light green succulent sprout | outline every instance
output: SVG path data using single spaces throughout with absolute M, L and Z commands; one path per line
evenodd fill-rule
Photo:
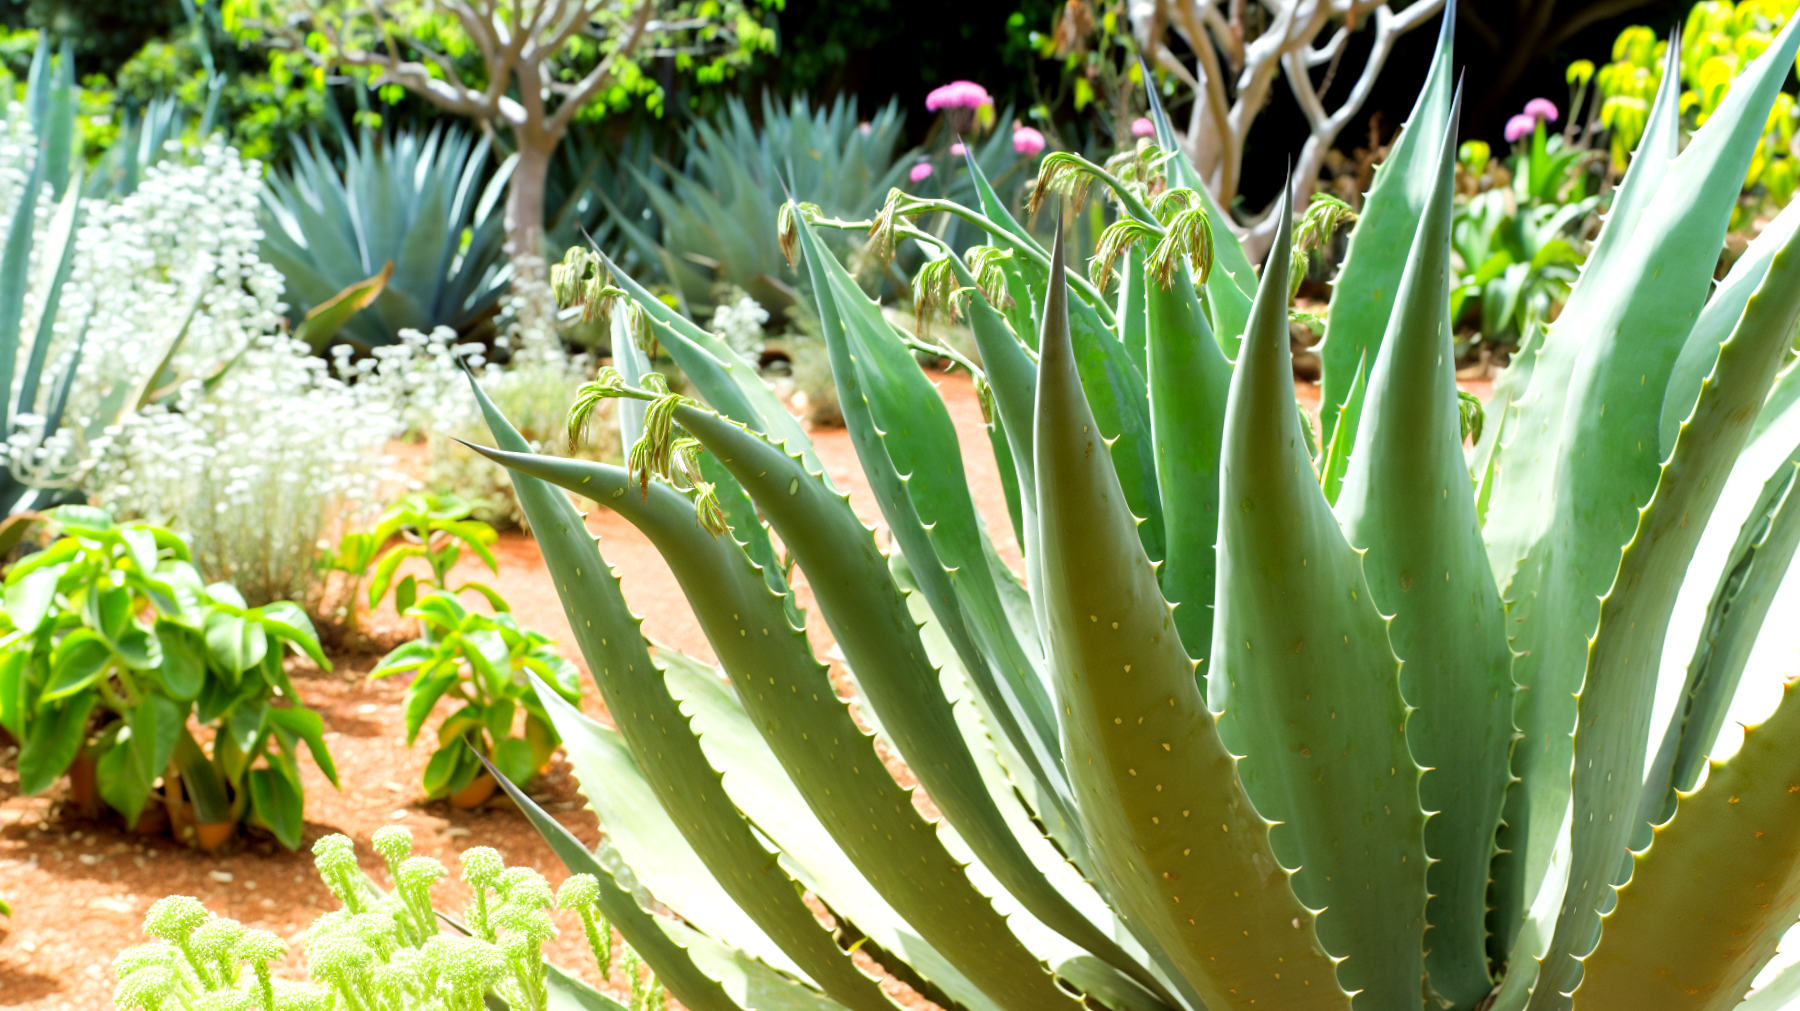
M 1800 538 L 1800 375 L 1790 348 L 1800 310 L 1800 206 L 1780 215 L 1714 285 L 1738 189 L 1800 42 L 1791 19 L 1683 147 L 1674 72 L 1666 74 L 1635 158 L 1563 312 L 1519 351 L 1475 423 L 1457 388 L 1449 306 L 1458 107 L 1446 28 L 1416 106 L 1356 215 L 1324 325 L 1321 439 L 1296 405 L 1288 332 L 1293 271 L 1349 214 L 1324 200 L 1296 242 L 1294 207 L 1280 207 L 1275 253 L 1258 273 L 1211 203 L 1150 91 L 1155 138 L 1105 167 L 1062 153 L 1045 158 L 1031 202 L 1047 212 L 1103 188 L 1116 217 L 1087 278 L 1038 241 L 971 164 L 979 207 L 897 193 L 873 221 L 835 221 L 794 203 L 779 218 L 781 245 L 804 261 L 851 441 L 887 533 L 879 542 L 754 367 L 589 250 L 571 252 L 564 277 L 605 278 L 641 311 L 691 386 L 691 401 L 610 373 L 583 394 L 658 405 L 624 468 L 536 455 L 484 398 L 482 406 L 586 659 L 614 726 L 546 701 L 609 845 L 591 853 L 515 789 L 509 792 L 672 996 L 691 1011 L 890 1011 L 877 970 L 948 1008 L 1031 1011 L 1085 1004 L 1121 1011 L 1591 1011 L 1735 1008 L 1800 913 L 1800 702 L 1795 689 L 1727 764 L 1704 763 Z M 818 238 L 823 227 L 867 229 L 874 256 L 907 239 L 937 250 L 915 287 L 918 306 L 954 310 L 980 350 L 958 364 L 974 373 L 1009 514 L 999 531 L 979 519 L 951 411 L 914 353 L 932 346 L 894 324 Z M 616 512 L 645 534 L 671 568 L 722 670 L 650 644 L 565 488 Z M 1673 718 L 1651 726 L 1664 642 L 1684 586 L 1709 605 Z M 854 711 L 809 643 L 794 574 L 799 569 L 855 688 Z M 938 214 L 973 223 L 999 256 L 938 241 Z M 1750 997 L 1769 1009 L 1800 983 L 1791 971 Z M 726 531 L 701 517 L 696 471 Z M 1020 546 L 1022 573 L 1001 561 L 1007 537 Z
M 663 989 L 626 944 L 618 990 L 629 996 L 629 1006 L 621 1005 L 545 961 L 542 948 L 559 933 L 551 910 L 564 910 L 578 917 L 595 957 L 599 978 L 612 982 L 613 927 L 599 907 L 600 887 L 593 875 L 572 875 L 556 893 L 537 870 L 506 866 L 496 850 L 477 846 L 462 854 L 462 871 L 474 894 L 468 927 L 436 912 L 430 889 L 448 873 L 434 858 L 413 855 L 410 832 L 392 825 L 376 831 L 372 843 L 387 865 L 394 893 L 386 895 L 361 871 L 352 841 L 341 835 L 325 836 L 314 845 L 315 861 L 326 884 L 345 905 L 317 919 L 305 933 L 306 981 L 277 978 L 273 968 L 287 956 L 287 943 L 275 935 L 209 913 L 197 899 L 174 895 L 153 905 L 143 928 L 156 941 L 123 951 L 114 962 L 116 1007 L 122 1011 L 485 1011 L 495 998 L 516 1011 L 545 1011 L 552 1007 L 598 1008 L 613 1011 L 663 1011 Z

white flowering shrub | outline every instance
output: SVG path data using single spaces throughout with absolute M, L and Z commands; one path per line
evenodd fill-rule
M 86 483 L 94 497 L 122 516 L 166 517 L 190 539 L 195 562 L 209 578 L 233 581 L 252 603 L 289 598 L 319 610 L 322 581 L 316 565 L 320 540 L 338 537 L 379 505 L 377 498 L 385 475 L 383 446 L 401 427 L 399 413 L 378 391 L 359 390 L 329 375 L 325 361 L 311 356 L 305 343 L 278 335 L 258 335 L 215 384 L 192 379 L 182 383 L 172 402 L 127 414 L 93 443 L 95 458 Z
M 768 310 L 742 289 L 733 287 L 726 298 L 715 309 L 711 322 L 712 328 L 732 350 L 754 362 L 764 349 L 764 325 L 771 319 Z
M 331 375 L 327 364 L 279 332 L 282 277 L 256 253 L 261 236 L 256 217 L 262 168 L 216 141 L 153 166 L 135 192 L 121 199 L 86 202 L 70 278 L 60 298 L 49 357 L 64 362 L 86 332 L 63 429 L 46 441 L 38 438 L 42 420 L 27 416 L 8 444 L 13 471 L 75 488 L 122 519 L 141 518 L 170 526 L 190 537 L 196 562 L 208 579 L 233 581 L 253 604 L 284 598 L 317 605 L 322 578 L 316 563 L 321 535 L 333 536 L 373 500 L 383 476 L 383 447 L 402 428 L 396 408 L 379 390 L 358 391 Z M 49 270 L 39 264 L 21 338 L 27 345 L 37 332 Z M 0 201 L 18 175 L 11 133 L 0 139 Z M 45 256 L 42 226 L 33 255 Z M 49 211 L 46 194 L 36 213 Z

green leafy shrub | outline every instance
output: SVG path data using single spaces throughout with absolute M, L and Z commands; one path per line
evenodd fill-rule
M 371 678 L 413 672 L 404 703 L 408 745 L 415 740 L 436 703 L 447 696 L 463 704 L 436 729 L 439 745 L 423 775 L 423 786 L 430 797 L 457 796 L 484 774 L 477 754 L 488 757 L 512 782 L 528 783 L 546 766 L 560 741 L 537 695 L 531 676 L 573 703 L 582 698 L 579 670 L 557 653 L 550 638 L 520 627 L 501 600 L 493 617 L 470 611 L 448 593 L 429 591 L 403 613 L 420 620 L 425 635 L 392 651 L 371 671 Z M 514 735 L 515 723 L 522 723 L 523 735 Z
M 1548 135 L 1542 119 L 1506 161 L 1507 173 L 1498 179 L 1486 145 L 1478 140 L 1462 144 L 1458 160 L 1479 191 L 1459 202 L 1451 243 L 1462 265 L 1451 292 L 1451 319 L 1462 322 L 1467 308 L 1475 306 L 1474 321 L 1483 340 L 1493 342 L 1517 341 L 1532 320 L 1546 320 L 1565 302 L 1585 257 L 1588 233 L 1594 223 L 1602 199 L 1592 189 L 1587 164 L 1598 155 L 1567 143 L 1562 135 Z
M 542 946 L 558 933 L 556 912 L 584 932 L 601 977 L 613 982 L 613 932 L 602 908 L 616 901 L 592 875 L 573 875 L 554 891 L 540 873 L 525 867 L 506 868 L 495 849 L 474 846 L 460 854 L 461 878 L 472 888 L 472 901 L 456 922 L 434 908 L 432 890 L 449 872 L 437 859 L 412 855 L 412 838 L 406 830 L 391 826 L 376 831 L 372 844 L 385 863 L 392 892 L 383 893 L 360 868 L 349 837 L 329 835 L 314 843 L 315 866 L 342 908 L 323 915 L 305 931 L 306 981 L 277 978 L 272 967 L 287 954 L 288 941 L 211 913 L 195 898 L 171 895 L 151 907 L 143 926 L 152 943 L 125 950 L 112 964 L 119 981 L 113 1000 L 119 1011 L 170 1011 L 176 1007 L 217 1011 L 313 1011 L 330 1008 L 394 1011 L 484 1011 L 490 994 L 515 1011 L 546 1011 L 548 1007 L 632 1011 L 663 1011 L 664 989 L 628 945 L 619 946 L 620 987 L 631 994 L 630 1006 L 621 1005 L 545 961 Z
M 1791 21 L 1684 147 L 1670 79 L 1564 311 L 1499 381 L 1470 453 L 1449 325 L 1457 118 L 1450 53 L 1442 47 L 1350 234 L 1322 355 L 1326 431 L 1315 449 L 1296 409 L 1289 332 L 1292 208 L 1279 209 L 1273 256 L 1258 273 L 1208 210 L 1186 161 L 1149 156 L 1129 178 L 1060 151 L 1043 159 L 1033 203 L 1103 188 L 1118 209 L 1086 279 L 1038 244 L 984 188 L 978 209 L 895 194 L 868 228 L 874 249 L 931 237 L 912 220 L 945 210 L 983 228 L 992 247 L 945 257 L 916 287 L 969 321 L 1025 578 L 1002 566 L 975 509 L 956 426 L 902 334 L 818 238 L 825 219 L 790 204 L 777 239 L 805 261 L 850 438 L 887 530 L 884 551 L 798 426 L 737 355 L 591 252 L 572 256 L 552 277 L 565 299 L 648 326 L 691 383 L 692 398 L 604 371 L 571 410 L 577 431 L 593 401 L 615 398 L 643 410 L 623 468 L 540 456 L 483 404 L 616 731 L 539 692 L 624 866 L 703 940 L 673 946 L 655 917 L 612 918 L 685 1008 L 708 1011 L 808 1002 L 880 1011 L 890 1003 L 845 947 L 961 1007 L 1052 1008 L 1536 1011 L 1733 1008 L 1800 914 L 1800 687 L 1725 765 L 1702 766 L 1800 535 L 1800 372 L 1786 363 L 1800 309 L 1800 209 L 1783 212 L 1715 287 L 1714 274 L 1743 178 L 1800 44 Z M 730 683 L 668 649 L 652 653 L 612 571 L 562 490 L 574 488 L 642 529 L 671 568 Z M 1652 727 L 1663 643 L 1684 584 L 1712 603 L 1705 661 L 1690 665 L 1674 718 Z M 786 561 L 797 565 L 855 683 L 866 734 L 810 646 Z M 799 969 L 750 999 L 728 991 L 721 950 Z M 513 795 L 573 871 L 606 869 L 516 790 Z M 956 837 L 922 817 L 887 756 L 901 757 Z M 868 940 L 848 945 L 820 926 L 801 886 Z M 1738 540 L 1720 576 L 1696 550 L 1708 529 Z
M 53 516 L 65 533 L 46 549 L 15 565 L 5 578 L 4 638 L 0 638 L 0 722 L 22 745 L 17 765 L 22 793 L 38 794 L 67 772 L 75 776 L 77 797 L 97 783 L 98 796 L 135 826 L 152 807 L 168 815 L 180 834 L 194 826 L 210 849 L 232 825 L 246 820 L 265 828 L 290 849 L 300 844 L 304 796 L 298 763 L 302 742 L 334 785 L 337 777 L 318 714 L 303 706 L 281 663 L 289 647 L 329 670 L 311 623 L 300 606 L 283 601 L 252 609 L 229 583 L 204 584 L 183 541 L 163 529 L 142 524 L 117 524 L 102 510 L 64 505 Z M 209 755 L 189 728 L 190 719 L 213 733 Z

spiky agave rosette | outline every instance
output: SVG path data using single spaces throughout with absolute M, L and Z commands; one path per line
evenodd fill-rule
M 481 402 L 615 728 L 551 705 L 572 763 L 626 870 L 680 920 L 648 914 L 613 877 L 609 914 L 687 1008 L 886 1008 L 865 970 L 878 968 L 944 1005 L 1025 1011 L 1081 999 L 1116 1010 L 1726 1008 L 1738 1003 L 1800 910 L 1800 871 L 1786 820 L 1800 815 L 1800 741 L 1771 732 L 1691 794 L 1762 619 L 1756 595 L 1780 582 L 1800 538 L 1800 509 L 1788 507 L 1800 440 L 1800 373 L 1782 366 L 1800 306 L 1799 209 L 1783 213 L 1715 290 L 1711 280 L 1737 189 L 1800 38 L 1790 23 L 1677 157 L 1677 97 L 1666 88 L 1568 306 L 1518 357 L 1476 426 L 1455 385 L 1449 306 L 1457 106 L 1446 30 L 1416 108 L 1355 219 L 1326 325 L 1324 448 L 1296 405 L 1288 351 L 1291 279 L 1303 255 L 1349 217 L 1329 200 L 1283 214 L 1279 254 L 1255 274 L 1192 171 L 1151 91 L 1156 139 L 1103 166 L 1067 154 L 1045 158 L 1033 203 L 1104 193 L 1114 220 L 1086 277 L 1024 227 L 972 163 L 976 207 L 896 192 L 870 221 L 839 221 L 797 202 L 780 214 L 778 244 L 806 268 L 851 440 L 888 535 L 879 543 L 751 365 L 591 251 L 573 253 L 566 277 L 627 302 L 692 385 L 692 401 L 611 373 L 583 394 L 655 405 L 657 422 L 627 429 L 627 468 L 535 456 L 487 400 Z M 910 239 L 938 250 L 915 283 L 915 306 L 966 322 L 980 351 L 973 372 L 1025 572 L 1009 572 L 976 512 L 951 413 L 914 354 L 937 345 L 895 326 L 818 239 L 826 227 L 865 229 L 876 255 Z M 649 644 L 582 520 L 557 485 L 618 512 L 652 540 L 682 587 L 723 671 Z M 1698 580 L 1710 632 L 1673 722 L 1650 727 L 1661 648 L 1683 584 Z M 858 723 L 808 644 L 792 580 L 797 566 L 856 686 Z M 905 761 L 943 821 L 925 820 L 867 732 Z M 960 250 L 936 238 L 939 214 L 979 227 L 986 243 Z M 596 862 L 515 793 L 572 869 Z M 1708 530 L 1732 547 L 1721 571 L 1696 557 Z M 798 890 L 831 912 L 827 931 Z

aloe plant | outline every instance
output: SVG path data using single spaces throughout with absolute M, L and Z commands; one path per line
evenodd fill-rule
M 1086 278 L 1032 239 L 971 164 L 978 207 L 894 193 L 871 222 L 838 222 L 801 203 L 782 209 L 780 243 L 806 265 L 852 442 L 889 535 L 885 552 L 751 366 L 593 253 L 576 250 L 552 275 L 559 298 L 653 336 L 687 375 L 693 398 L 604 371 L 572 408 L 572 433 L 605 397 L 634 402 L 625 468 L 536 455 L 484 399 L 498 449 L 482 451 L 508 466 L 613 728 L 538 692 L 615 847 L 614 880 L 640 884 L 680 918 L 612 917 L 686 1008 L 885 1007 L 852 951 L 937 1002 L 986 1011 L 1096 1004 L 1117 1009 L 1489 1009 L 1732 1008 L 1800 914 L 1800 740 L 1793 698 L 1701 785 L 1702 757 L 1800 534 L 1790 502 L 1800 438 L 1800 371 L 1782 369 L 1800 311 L 1800 242 L 1790 221 L 1772 229 L 1715 292 L 1711 282 L 1738 188 L 1800 39 L 1790 23 L 1677 156 L 1678 99 L 1667 86 L 1566 309 L 1499 382 L 1478 442 L 1467 449 L 1449 325 L 1457 113 L 1447 32 L 1410 121 L 1355 226 L 1324 360 L 1332 436 L 1319 451 L 1296 407 L 1288 348 L 1292 212 L 1259 276 L 1166 142 L 1107 169 L 1063 153 L 1044 159 L 1034 203 L 1105 189 L 1118 210 Z M 966 319 L 981 352 L 974 373 L 1024 559 L 1023 580 L 1003 563 L 974 507 L 951 415 L 913 353 L 932 344 L 893 325 L 819 239 L 828 224 L 870 228 L 872 252 L 933 238 L 910 220 L 944 210 L 983 229 L 987 246 L 943 250 L 915 282 L 915 304 Z M 649 537 L 681 585 L 722 671 L 645 641 L 612 570 L 562 488 L 614 510 Z M 1713 600 L 1703 655 L 1672 725 L 1650 726 L 1662 642 L 1685 581 Z M 854 714 L 809 644 L 791 579 L 797 566 L 856 686 Z M 601 864 L 516 790 L 511 791 L 572 870 L 603 875 Z M 1709 529 L 1734 546 L 1723 575 L 1693 562 Z M 935 831 L 869 732 L 930 796 Z M 822 928 L 796 886 L 829 909 L 837 930 Z

